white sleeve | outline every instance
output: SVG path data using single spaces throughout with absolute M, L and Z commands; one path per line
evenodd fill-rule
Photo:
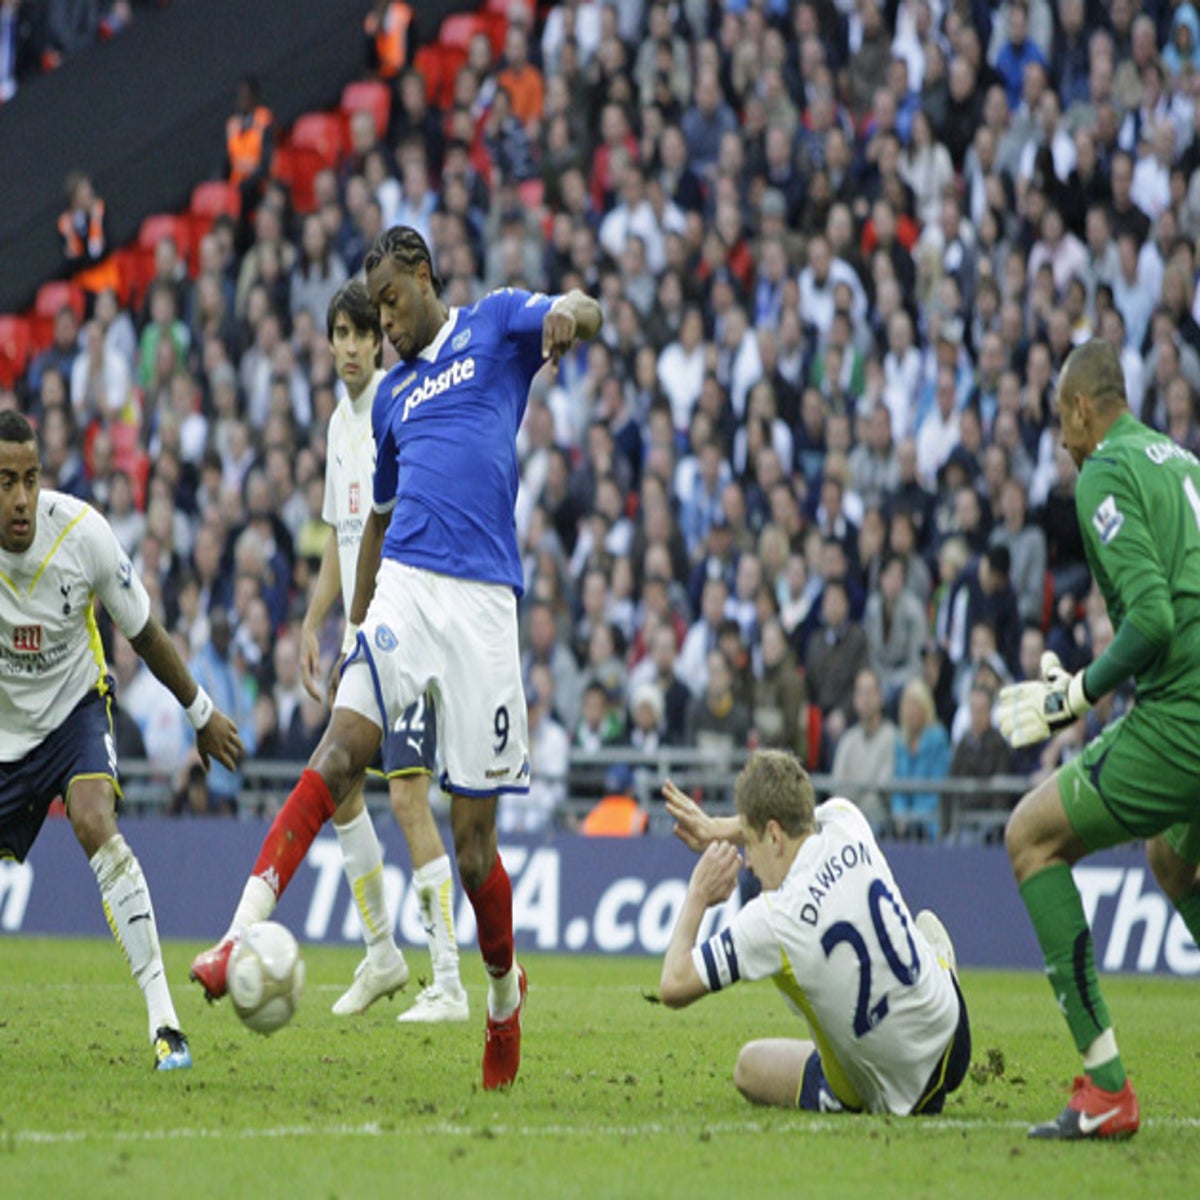
M 336 529 L 337 519 L 335 496 L 335 489 L 336 485 L 334 463 L 334 451 L 331 438 L 327 443 L 326 451 L 327 457 L 324 484 L 324 492 L 322 506 L 322 521 Z M 330 423 L 330 432 L 333 432 L 333 419 Z
M 693 949 L 693 961 L 698 974 L 709 991 L 717 991 L 741 980 L 759 980 L 772 977 L 782 969 L 782 956 L 777 938 L 772 928 L 766 899 L 760 894 L 738 912 L 732 923 Z
M 92 570 L 92 587 L 117 626 L 130 640 L 143 631 L 150 616 L 150 598 L 142 582 L 134 572 L 131 561 L 125 554 L 107 521 L 95 509 L 90 508 L 80 531 L 88 551 Z

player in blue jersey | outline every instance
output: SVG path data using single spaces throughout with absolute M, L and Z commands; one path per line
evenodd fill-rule
M 516 605 L 524 584 L 513 515 L 519 477 L 515 442 L 534 374 L 601 328 L 601 308 L 581 291 L 554 297 L 503 288 L 469 309 L 447 308 L 425 240 L 411 227 L 395 227 L 379 236 L 366 259 L 368 291 L 400 360 L 377 388 L 372 420 L 377 450 L 373 508 L 363 533 L 351 622 L 358 627 L 354 649 L 344 663 L 329 727 L 267 837 L 253 872 L 278 891 L 287 884 L 317 833 L 378 751 L 383 730 L 428 688 L 435 700 L 458 869 L 476 916 L 480 948 L 490 980 L 482 1084 L 488 1089 L 511 1085 L 519 1068 L 525 976 L 513 953 L 511 884 L 497 851 L 495 816 L 499 795 L 528 789 L 527 717 L 520 672 Z M 233 934 L 193 962 L 193 973 L 212 998 L 223 994 Z

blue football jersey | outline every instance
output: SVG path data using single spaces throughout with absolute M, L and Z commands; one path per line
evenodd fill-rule
M 383 556 L 409 565 L 460 578 L 510 585 L 520 596 L 524 582 L 513 515 L 519 480 L 516 439 L 533 377 L 542 366 L 542 324 L 555 297 L 504 288 L 485 297 L 470 309 L 453 308 L 434 341 L 413 359 L 395 366 L 377 388 L 372 417 L 377 452 L 373 491 L 376 511 L 392 511 L 382 550 Z

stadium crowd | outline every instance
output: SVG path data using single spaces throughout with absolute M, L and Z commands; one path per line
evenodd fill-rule
M 515 825 L 546 824 L 564 799 L 571 752 L 617 747 L 790 748 L 813 770 L 880 786 L 859 799 L 875 829 L 890 836 L 934 837 L 938 795 L 887 791 L 890 780 L 1046 772 L 1112 716 L 1113 700 L 1043 747 L 1011 753 L 992 724 L 995 695 L 1004 682 L 1033 677 L 1046 647 L 1074 671 L 1113 636 L 1085 566 L 1073 501 L 1074 466 L 1057 442 L 1055 375 L 1073 345 L 1100 336 L 1119 349 L 1133 412 L 1192 451 L 1200 447 L 1200 303 L 1196 295 L 1200 199 L 1200 21 L 1194 4 L 1128 0 L 970 0 L 566 1 L 536 16 L 519 0 L 509 8 L 502 55 L 478 33 L 442 107 L 410 64 L 398 74 L 388 135 L 356 119 L 342 164 L 316 177 L 312 212 L 295 213 L 286 185 L 267 178 L 253 215 L 218 219 L 200 244 L 194 276 L 168 238 L 158 245 L 155 277 L 137 306 L 101 290 L 82 325 L 68 306 L 57 316 L 54 343 L 0 399 L 38 422 L 49 485 L 91 499 L 108 517 L 202 686 L 237 723 L 250 760 L 306 760 L 329 715 L 300 684 L 298 628 L 328 529 L 321 521 L 325 429 L 338 395 L 325 329 L 327 304 L 383 228 L 411 224 L 430 242 L 450 305 L 468 305 L 496 286 L 588 290 L 604 308 L 603 334 L 536 379 L 524 423 L 517 525 L 527 567 L 522 622 L 534 788 Z M 188 770 L 192 729 L 117 633 L 110 655 L 122 710 L 121 753 L 173 773 L 185 810 L 235 811 L 238 776 Z M 332 665 L 341 635 L 331 622 L 323 643 Z

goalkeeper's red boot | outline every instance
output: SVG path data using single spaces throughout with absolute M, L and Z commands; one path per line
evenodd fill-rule
M 1071 1101 L 1055 1120 L 1034 1126 L 1028 1132 L 1032 1138 L 1066 1140 L 1097 1139 L 1116 1139 L 1130 1137 L 1138 1131 L 1140 1120 L 1138 1101 L 1128 1080 L 1119 1092 L 1110 1092 L 1099 1088 L 1087 1074 L 1074 1078 Z
M 485 1090 L 491 1090 L 510 1087 L 517 1075 L 520 1063 L 521 1035 L 521 1024 L 527 989 L 527 980 L 524 968 L 518 965 L 519 1002 L 516 1009 L 506 1018 L 498 1020 L 489 1015 L 487 1019 L 485 1048 L 483 1058 L 483 1086 Z
M 190 980 L 199 982 L 204 989 L 206 998 L 210 1002 L 218 1000 L 226 994 L 227 986 L 227 973 L 230 957 L 237 939 L 233 937 L 226 937 L 215 946 L 197 956 L 192 962 L 189 973 Z

